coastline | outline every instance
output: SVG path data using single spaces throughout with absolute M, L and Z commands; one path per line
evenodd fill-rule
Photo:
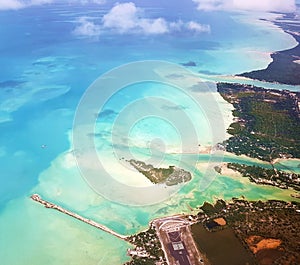
M 286 89 L 292 91 L 300 91 L 300 78 L 296 79 L 298 80 L 296 84 L 290 84 L 286 82 L 280 82 L 280 80 L 276 80 L 276 75 L 273 76 L 273 79 L 257 78 L 253 76 L 248 76 L 248 73 L 259 72 L 264 73 L 268 69 L 271 64 L 277 64 L 274 60 L 273 56 L 277 56 L 279 54 L 284 54 L 297 49 L 297 53 L 296 56 L 300 57 L 300 23 L 298 23 L 298 30 L 290 30 L 289 26 L 285 24 L 284 16 L 290 14 L 284 14 L 280 17 L 275 16 L 270 13 L 270 17 L 266 19 L 262 19 L 258 17 L 252 18 L 253 17 L 248 18 L 256 22 L 260 21 L 267 22 L 281 29 L 285 33 L 289 35 L 294 39 L 295 43 L 293 46 L 283 50 L 279 50 L 272 52 L 264 52 L 264 54 L 269 54 L 271 60 L 268 65 L 264 68 L 250 70 L 252 71 L 242 72 L 241 74 L 227 75 L 210 75 L 202 73 L 199 73 L 199 76 L 205 80 L 209 81 L 220 82 L 228 82 L 245 84 L 252 85 L 269 89 L 277 89 L 282 90 Z M 291 58 L 288 65 L 293 64 L 298 65 L 298 69 L 300 69 L 299 64 L 295 59 Z M 286 69 L 285 64 L 280 71 L 285 73 Z M 297 23 L 297 19 L 293 19 L 293 24 Z M 242 18 L 240 22 L 245 22 Z M 297 71 L 300 73 L 300 70 Z M 246 22 L 249 23 L 249 21 Z
M 281 164 L 287 162 L 293 162 L 297 163 L 296 162 L 300 164 L 300 158 L 277 158 L 272 161 L 270 162 L 274 165 L 277 164 Z
M 254 79 L 248 77 L 235 75 L 215 75 L 217 76 L 199 74 L 200 77 L 205 80 L 214 82 L 218 83 L 220 82 L 233 83 L 237 83 L 245 85 L 251 85 L 268 89 L 285 90 L 289 90 L 295 92 L 299 92 L 300 90 L 300 85 L 292 85 L 284 84 L 277 82 L 272 82 L 272 83 L 265 81 Z
M 269 64 L 265 69 L 250 71 L 235 75 L 241 77 L 246 77 L 251 79 L 255 81 L 263 81 L 275 83 L 277 82 L 282 84 L 293 85 L 300 85 L 300 79 L 299 75 L 300 71 L 300 65 L 294 61 L 299 58 L 300 54 L 300 24 L 294 15 L 292 19 L 290 14 L 284 14 L 282 18 L 279 18 L 274 21 L 269 21 L 280 28 L 286 33 L 292 36 L 295 40 L 297 44 L 292 48 L 278 51 L 271 53 L 272 60 Z M 290 18 L 294 23 L 285 23 L 284 18 Z

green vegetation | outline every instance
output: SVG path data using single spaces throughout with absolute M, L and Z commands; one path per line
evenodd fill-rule
M 234 163 L 227 163 L 227 167 L 241 173 L 243 177 L 248 177 L 252 181 L 256 183 L 271 185 L 276 186 L 282 188 L 286 188 L 290 187 L 296 190 L 300 191 L 300 174 L 290 173 L 285 171 L 281 171 L 274 168 L 270 169 L 263 168 L 258 166 L 250 166 L 242 164 Z
M 148 230 L 129 237 L 129 242 L 135 245 L 137 250 L 138 249 L 142 249 L 151 255 L 148 257 L 143 257 L 133 256 L 131 261 L 126 263 L 125 265 L 155 265 L 157 261 L 161 260 L 164 256 L 164 254 L 162 250 L 161 244 L 157 236 L 156 231 L 154 228 L 149 228 Z
M 133 260 L 125 264 L 126 265 L 156 265 L 154 260 L 151 260 L 146 258 L 142 258 L 134 257 Z
M 213 205 L 207 202 L 204 203 L 200 208 L 206 215 L 211 216 L 222 211 L 222 210 L 226 208 L 226 204 L 225 201 L 221 200 L 217 200 L 217 202 Z
M 169 186 L 176 185 L 180 183 L 190 181 L 192 177 L 190 172 L 184 170 L 176 167 L 174 166 L 170 166 L 167 168 L 156 168 L 141 161 L 137 161 L 132 159 L 130 161 L 126 161 L 128 162 L 136 169 L 146 177 L 153 183 L 155 184 L 164 183 Z
M 154 168 L 148 171 L 144 171 L 142 170 L 139 172 L 141 173 L 147 177 L 151 182 L 155 184 L 160 183 L 162 183 L 166 181 L 169 176 L 173 173 L 174 173 L 174 166 L 169 166 L 169 168 Z
M 236 108 L 233 114 L 237 120 L 228 127 L 228 133 L 232 135 L 224 144 L 227 151 L 232 152 L 238 155 L 244 154 L 251 157 L 267 161 L 271 161 L 276 158 L 290 158 L 288 157 L 300 158 L 300 113 L 298 104 L 300 93 L 287 91 L 269 90 L 252 86 L 238 84 L 218 83 L 218 90 L 224 99 L 230 103 Z

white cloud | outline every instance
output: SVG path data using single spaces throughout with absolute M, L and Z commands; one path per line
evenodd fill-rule
M 47 4 L 53 2 L 53 0 L 15 0 L 0 0 L 0 10 L 15 10 L 32 6 L 37 5 Z
M 26 2 L 28 3 L 26 4 L 31 5 L 39 5 L 52 3 L 54 0 L 31 0 Z
M 177 20 L 179 21 L 169 23 L 169 27 L 170 31 L 180 32 L 184 31 L 185 32 L 190 31 L 188 32 L 199 33 L 210 33 L 211 30 L 210 25 L 205 24 L 201 24 L 197 22 L 193 21 L 190 21 L 185 23 L 181 20 Z
M 23 7 L 23 4 L 20 2 L 16 0 L 0 0 L 0 10 L 13 9 L 19 9 Z
M 135 4 L 131 2 L 129 3 L 119 4 L 115 5 L 106 15 L 105 14 L 102 20 L 104 29 L 105 28 L 114 28 L 120 31 L 121 32 L 125 32 L 129 30 L 131 30 L 137 27 L 138 25 L 138 9 L 135 5 Z
M 52 3 L 58 0 L 0 0 L 0 10 L 15 10 L 29 7 L 31 6 L 40 5 Z M 75 2 L 78 2 L 84 5 L 87 4 L 97 4 L 102 5 L 106 3 L 106 0 L 69 0 L 70 5 L 71 4 Z
M 236 7 L 238 9 L 244 10 L 265 11 L 290 12 L 296 9 L 295 2 L 294 0 L 254 0 L 247 2 L 249 1 L 240 1 L 234 0 L 233 3 Z
M 141 32 L 147 34 L 159 34 L 163 33 L 168 32 L 168 27 L 167 23 L 164 18 L 148 19 L 141 17 L 142 13 L 142 9 L 136 7 L 134 3 L 130 2 L 127 3 L 117 4 L 102 18 L 103 28 L 114 29 L 121 33 L 132 32 Z
M 200 32 L 210 32 L 210 26 L 208 25 L 203 25 L 193 21 L 191 21 L 187 23 L 187 28 L 191 30 L 191 31 Z
M 184 28 L 185 24 L 182 20 L 179 20 L 175 22 L 170 22 L 169 25 L 170 30 L 175 31 L 180 31 Z
M 291 12 L 296 10 L 295 0 L 253 0 L 249 1 L 245 0 L 192 0 L 199 5 L 198 6 L 197 9 L 207 11 L 219 10 L 238 11 L 262 11 L 269 12 L 267 11 L 286 12 Z
M 142 19 L 139 21 L 139 25 L 144 33 L 151 34 L 160 34 L 165 33 L 169 31 L 167 22 L 163 18 L 159 18 L 157 19 L 152 20 L 148 19 Z
M 78 22 L 81 25 L 77 26 L 73 32 L 76 35 L 83 36 L 87 36 L 91 37 L 100 35 L 101 28 L 100 26 L 95 24 L 92 22 L 88 21 L 86 17 L 83 17 L 78 20 Z
M 220 9 L 224 9 L 224 2 L 221 0 L 194 0 L 192 1 L 198 4 L 198 5 L 197 9 L 207 11 L 217 10 Z
M 209 26 L 200 24 L 192 21 L 188 23 L 185 23 L 181 21 L 173 22 L 168 22 L 163 18 L 150 19 L 146 18 L 142 18 L 143 10 L 136 7 L 134 3 L 130 2 L 129 3 L 117 4 L 102 18 L 103 28 L 114 29 L 121 33 L 135 32 L 139 33 L 150 34 L 161 34 L 169 32 L 174 30 L 179 31 L 186 29 L 196 32 L 209 32 Z
M 97 25 L 92 22 L 90 22 L 86 19 L 82 19 L 78 22 L 82 23 L 73 31 L 78 35 L 93 36 L 101 33 L 106 31 L 119 33 L 123 34 L 128 33 L 137 33 L 149 35 L 160 34 L 183 31 L 187 32 L 189 31 L 194 33 L 207 32 L 211 31 L 209 25 L 202 25 L 196 22 L 192 21 L 185 23 L 181 20 L 174 22 L 169 22 L 162 18 L 145 18 L 143 9 L 139 8 L 132 2 L 128 2 L 126 3 L 119 3 L 114 6 L 108 13 L 104 15 L 99 25 Z

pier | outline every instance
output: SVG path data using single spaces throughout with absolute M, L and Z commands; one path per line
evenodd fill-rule
M 83 217 L 78 214 L 64 208 L 60 206 L 50 202 L 42 199 L 40 195 L 36 194 L 31 195 L 31 199 L 43 205 L 47 208 L 51 208 L 68 215 L 79 220 L 97 228 L 110 234 L 118 238 L 123 240 L 128 241 L 126 236 L 118 234 L 118 233 L 105 226 L 87 218 Z

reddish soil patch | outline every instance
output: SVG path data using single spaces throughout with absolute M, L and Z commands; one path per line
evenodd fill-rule
M 268 238 L 267 239 L 259 236 L 251 236 L 247 238 L 246 241 L 249 247 L 254 254 L 256 254 L 260 251 L 263 250 L 272 249 L 276 249 L 281 245 L 282 241 L 278 239 Z

